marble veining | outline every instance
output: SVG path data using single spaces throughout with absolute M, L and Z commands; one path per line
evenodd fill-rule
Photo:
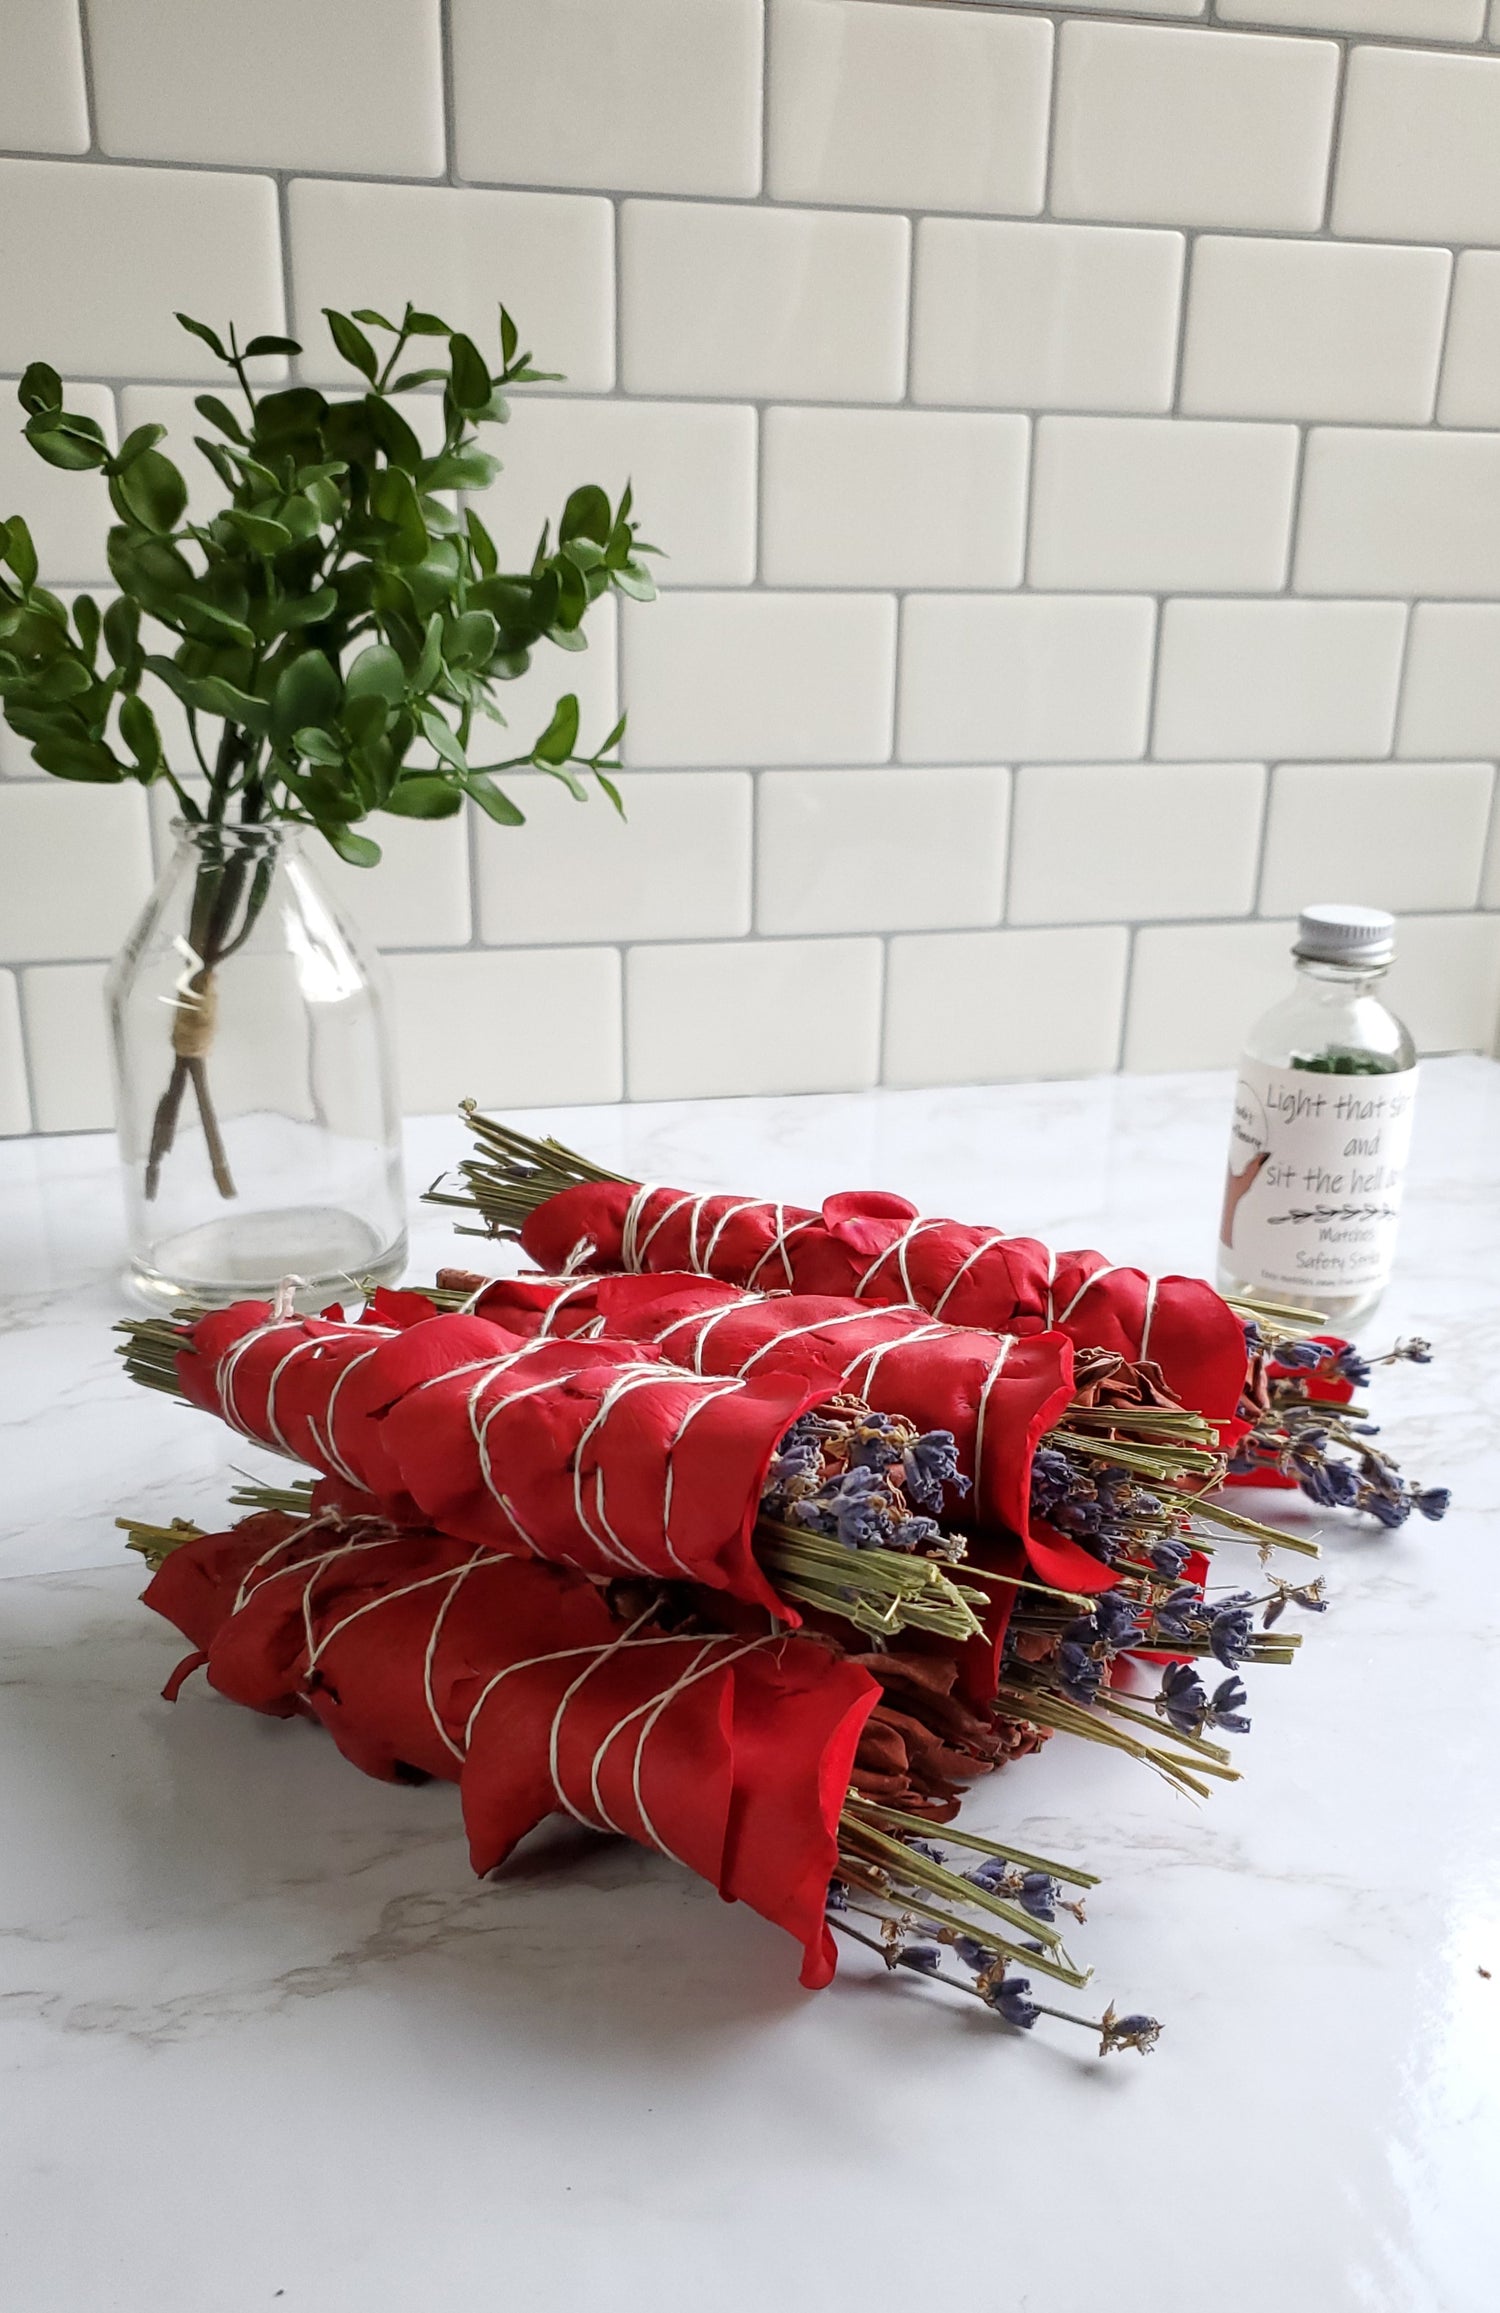
M 975 1789 L 970 1820 L 1103 1872 L 1080 1937 L 1101 1994 L 1165 2017 L 1158 2053 L 1103 2065 L 1062 2035 L 1024 2040 L 855 1955 L 827 1994 L 799 1993 L 789 1944 L 658 1857 L 552 1824 L 491 1884 L 470 1877 L 451 1789 L 385 1787 L 357 1775 L 314 1728 L 256 1720 L 191 1681 L 175 1710 L 158 1699 L 181 1642 L 139 1607 L 140 1569 L 117 1548 L 115 1511 L 220 1516 L 231 1469 L 275 1466 L 209 1421 L 127 1386 L 110 1352 L 118 1219 L 108 1142 L 81 1138 L 0 1148 L 0 1994 L 0 2301 L 22 2313 L 388 2313 L 465 2299 L 522 2313 L 781 2306 L 794 2313 L 949 2303 L 992 2313 L 1489 2313 L 1496 2300 L 1500 2041 L 1500 1623 L 1493 1573 L 1500 1518 L 1500 1065 L 1467 1058 L 1428 1064 L 1398 1278 L 1368 1337 L 1426 1331 L 1438 1361 L 1377 1382 L 1388 1439 L 1412 1472 L 1456 1491 L 1448 1523 L 1385 1534 L 1323 1521 L 1331 1607 L 1292 1671 L 1255 1674 L 1241 1782 L 1193 1808 L 1128 1763 L 1058 1744 Z M 834 1187 L 889 1185 L 934 1208 L 1189 1270 L 1211 1263 L 1229 1082 L 1190 1077 L 554 1112 L 539 1123 L 627 1173 L 813 1200 Z M 461 1151 L 457 1126 L 432 1118 L 410 1126 L 411 1178 L 424 1183 Z M 412 1278 L 460 1252 L 439 1212 L 417 1212 Z

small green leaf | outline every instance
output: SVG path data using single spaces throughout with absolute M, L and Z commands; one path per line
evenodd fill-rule
M 206 344 L 219 360 L 228 364 L 230 357 L 216 332 L 207 325 L 179 311 L 175 316 L 180 326 Z
M 249 440 L 236 416 L 220 398 L 211 394 L 204 394 L 195 398 L 194 406 L 205 419 L 238 445 L 248 448 Z
M 402 566 L 419 564 L 427 558 L 428 533 L 410 476 L 398 467 L 385 467 L 377 473 L 370 489 L 371 510 L 379 520 L 389 525 L 392 534 L 387 543 L 388 558 Z
M 455 733 L 436 709 L 429 706 L 421 708 L 418 718 L 421 729 L 440 757 L 461 773 L 468 769 L 467 758 L 463 748 Z
M 410 335 L 450 337 L 452 333 L 449 325 L 436 316 L 408 306 L 403 323 L 404 330 Z
M 517 328 L 510 314 L 502 303 L 499 309 L 499 334 L 503 365 L 508 369 L 515 356 L 519 340 Z
M 20 515 L 12 516 L 6 527 L 3 558 L 20 581 L 23 588 L 28 589 L 35 584 L 38 573 L 38 559 L 29 527 Z
M 657 589 L 650 573 L 633 564 L 612 574 L 612 583 L 618 591 L 636 600 L 650 602 L 656 599 Z
M 66 413 L 47 412 L 30 420 L 24 430 L 28 442 L 45 461 L 63 470 L 78 471 L 101 468 L 110 454 L 101 430 L 91 420 L 69 417 Z
M 165 437 L 166 428 L 158 423 L 148 423 L 135 428 L 127 435 L 113 461 L 115 471 L 123 471 L 145 452 Z
M 164 756 L 160 732 L 150 707 L 138 695 L 132 694 L 122 699 L 119 711 L 120 733 L 140 768 L 149 778 L 162 767 Z
M 306 597 L 287 597 L 276 605 L 267 622 L 268 634 L 291 631 L 322 622 L 333 616 L 338 606 L 338 596 L 332 587 L 322 586 Z
M 294 436 L 315 433 L 328 413 L 329 405 L 324 396 L 314 388 L 299 386 L 261 397 L 255 407 L 255 435 L 257 443 L 273 451 Z
M 284 524 L 274 519 L 239 509 L 230 509 L 224 517 L 256 552 L 269 557 L 274 556 L 293 543 L 291 530 Z
M 300 343 L 284 336 L 262 334 L 253 337 L 245 349 L 245 358 L 275 355 L 299 355 L 302 350 Z
M 440 612 L 434 610 L 427 622 L 422 650 L 413 678 L 413 688 L 420 693 L 429 690 L 436 678 L 442 662 L 442 617 Z
M 373 382 L 379 372 L 379 362 L 373 346 L 352 319 L 332 308 L 323 308 L 337 349 L 341 357 Z
M 273 738 L 280 744 L 290 739 L 305 726 L 329 729 L 335 720 L 343 692 L 338 672 L 320 651 L 307 651 L 289 662 L 280 675 L 271 704 L 270 728 Z
M 566 762 L 574 753 L 579 729 L 580 711 L 578 697 L 567 693 L 558 701 L 550 722 L 532 748 L 532 759 L 540 765 L 555 766 Z
M 480 670 L 484 669 L 493 655 L 498 637 L 498 629 L 494 617 L 484 609 L 462 613 L 453 620 L 446 633 L 446 656 L 449 664 Z
M 604 772 L 596 767 L 594 775 L 600 787 L 613 806 L 621 820 L 626 819 L 627 815 L 622 797 L 618 788 Z
M 590 540 L 602 549 L 608 538 L 612 526 L 610 504 L 606 493 L 596 485 L 585 485 L 574 490 L 568 498 L 558 526 L 558 537 L 560 546 L 580 537 Z
M 518 826 L 525 823 L 525 815 L 503 791 L 494 785 L 489 775 L 482 771 L 472 771 L 463 780 L 465 790 L 476 804 L 493 820 L 503 826 Z
M 377 327 L 392 334 L 397 334 L 396 326 L 374 309 L 354 309 L 353 316 L 354 320 L 369 326 Z
M 128 666 L 139 657 L 139 633 L 141 614 L 139 606 L 124 595 L 116 598 L 105 611 L 102 622 L 103 637 L 112 660 L 117 667 Z
M 388 390 L 392 395 L 415 390 L 447 379 L 447 370 L 438 368 L 425 368 L 404 372 L 394 380 Z
M 293 746 L 310 761 L 332 768 L 341 768 L 344 758 L 342 748 L 330 734 L 313 726 L 306 726 L 293 733 Z
M 395 650 L 384 644 L 372 644 L 361 651 L 349 668 L 345 684 L 345 696 L 351 702 L 372 697 L 379 698 L 392 707 L 399 707 L 406 697 L 406 675 L 401 659 Z
M 60 374 L 50 365 L 35 361 L 25 369 L 18 387 L 18 400 L 28 414 L 34 416 L 61 409 L 63 390 Z
M 454 782 L 432 773 L 416 773 L 403 776 L 392 789 L 384 804 L 386 810 L 400 816 L 431 820 L 451 817 L 462 808 L 464 788 Z
M 129 774 L 109 747 L 100 742 L 70 737 L 55 737 L 38 742 L 33 751 L 35 760 L 41 768 L 59 777 L 87 783 L 119 783 Z
M 493 574 L 498 566 L 497 550 L 489 531 L 472 507 L 465 509 L 465 524 L 476 563 L 485 575 Z
M 124 471 L 112 476 L 111 495 L 121 510 L 161 537 L 173 532 L 187 505 L 187 488 L 179 471 L 172 462 L 155 449 L 144 448 Z
M 88 594 L 81 594 L 75 600 L 73 606 L 73 621 L 85 657 L 91 667 L 96 659 L 101 630 L 101 617 L 97 603 Z
M 450 340 L 452 401 L 463 412 L 474 412 L 483 408 L 489 400 L 493 389 L 488 367 L 473 340 L 462 333 L 454 333 Z
M 439 455 L 425 469 L 422 478 L 424 488 L 432 490 L 447 489 L 486 490 L 501 470 L 500 460 L 476 447 Z
M 374 840 L 356 833 L 352 828 L 331 823 L 320 823 L 320 831 L 338 855 L 350 864 L 362 867 L 372 867 L 380 864 L 381 848 Z

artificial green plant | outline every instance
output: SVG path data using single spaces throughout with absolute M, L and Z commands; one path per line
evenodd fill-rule
M 237 405 L 205 393 L 194 404 L 212 432 L 194 438 L 225 493 L 208 519 L 191 519 L 184 475 L 159 447 L 163 426 L 139 425 L 113 452 L 97 422 L 66 409 L 57 371 L 34 362 L 18 386 L 28 442 L 53 467 L 103 473 L 114 512 L 107 557 L 119 594 L 103 608 L 85 593 L 71 607 L 38 583 L 37 547 L 19 515 L 0 525 L 0 705 L 44 772 L 84 783 L 167 782 L 186 820 L 212 827 L 287 821 L 317 829 L 345 861 L 374 866 L 381 853 L 358 825 L 376 811 L 440 819 L 471 801 L 504 826 L 524 819 L 496 775 L 525 767 L 552 774 L 583 800 L 587 774 L 621 807 L 611 776 L 623 719 L 591 754 L 579 752 L 579 699 L 565 694 L 532 744 L 496 759 L 497 689 L 525 672 L 538 642 L 582 651 L 588 607 L 609 590 L 647 601 L 654 595 L 626 489 L 617 507 L 593 484 L 574 490 L 524 571 L 503 570 L 489 530 L 463 494 L 486 489 L 500 469 L 476 429 L 508 418 L 505 388 L 541 380 L 502 306 L 496 371 L 471 337 L 409 304 L 398 323 L 370 310 L 326 313 L 336 349 L 360 383 L 339 399 L 304 384 L 258 390 L 247 364 L 302 351 L 283 336 L 228 337 L 185 314 L 176 318 L 234 374 Z M 248 938 L 268 894 L 273 866 L 205 842 L 187 935 L 196 961 L 177 997 L 171 1074 L 156 1113 L 145 1186 L 151 1196 L 191 1087 L 221 1193 L 234 1194 L 207 1080 L 218 967 Z M 153 679 L 181 701 L 195 761 L 171 764 L 147 694 Z M 441 386 L 442 445 L 425 451 L 401 399 Z M 424 367 L 413 339 L 438 358 Z

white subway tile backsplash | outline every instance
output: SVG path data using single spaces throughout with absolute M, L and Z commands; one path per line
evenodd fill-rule
M 1032 498 L 1030 581 L 1040 588 L 1275 590 L 1285 581 L 1298 441 L 1294 428 L 1147 418 L 1059 417 L 1039 421 Z
M 895 605 L 891 597 L 868 594 L 754 592 L 667 595 L 651 606 L 630 606 L 625 629 L 626 703 L 631 717 L 624 746 L 630 763 L 658 766 L 867 763 L 885 758 L 890 750 L 895 648 Z
M 1334 890 L 1352 902 L 1402 912 L 1416 909 L 1471 908 L 1475 905 L 1494 782 L 1492 763 L 1281 764 L 1273 773 L 1260 901 L 1261 913 L 1293 913 L 1313 894 Z
M 176 324 L 175 310 L 221 319 L 233 313 L 244 335 L 284 329 L 275 185 L 269 177 L 213 172 L 184 175 L 173 170 L 0 159 L 0 366 L 13 372 L 42 357 L 66 375 L 219 379 L 223 374 L 206 347 Z M 143 252 L 149 253 L 149 284 L 142 279 Z
M 494 352 L 502 297 L 551 382 L 516 393 L 498 481 L 473 500 L 515 570 L 580 483 L 632 493 L 664 593 L 655 605 L 595 605 L 581 656 L 540 644 L 485 751 L 520 752 L 573 691 L 590 749 L 627 707 L 625 820 L 532 771 L 506 775 L 528 822 L 370 820 L 386 859 L 367 875 L 312 847 L 321 875 L 368 939 L 392 954 L 409 1107 L 783 1091 L 1062 1074 L 1117 1065 L 1141 1068 L 1229 1062 L 1250 1017 L 1290 984 L 1286 916 L 1320 884 L 1402 913 L 1397 989 L 1428 1048 L 1495 1042 L 1500 963 L 1500 0 L 317 0 L 0 0 L 0 261 L 0 515 L 23 511 L 59 593 L 107 592 L 105 485 L 35 459 L 2 376 L 45 358 L 109 435 L 160 419 L 201 519 L 222 493 L 193 442 L 199 385 L 235 391 L 171 312 L 306 337 L 305 378 L 348 392 L 320 307 L 428 305 Z M 69 790 L 0 735 L 0 1133 L 109 1121 L 101 975 L 168 844 L 166 789 Z M 182 710 L 149 678 L 171 762 L 191 760 Z M 438 439 L 441 397 L 407 397 L 422 440 Z
M 762 578 L 771 586 L 821 585 L 1000 588 L 1019 584 L 1023 567 L 1029 428 L 1022 416 L 976 413 L 772 408 L 764 416 Z
M 448 1112 L 468 1096 L 488 1107 L 546 1106 L 615 1100 L 621 1095 L 620 962 L 613 948 L 551 948 L 394 956 L 387 965 L 394 993 L 402 1101 L 406 1113 Z
M 1182 409 L 1202 415 L 1424 423 L 1431 418 L 1452 262 L 1447 250 L 1205 236 L 1194 249 L 1182 391 Z
M 1482 596 L 1500 594 L 1500 435 L 1315 428 L 1308 439 L 1294 582 L 1305 593 Z
M 750 928 L 752 781 L 746 773 L 720 769 L 708 772 L 627 772 L 618 777 L 626 815 L 623 821 L 591 781 L 582 805 L 558 782 L 543 775 L 507 777 L 504 789 L 528 816 L 524 828 L 502 828 L 486 819 L 476 821 L 480 932 L 487 943 L 626 941 L 744 935 Z
M 916 594 L 903 604 L 898 754 L 906 762 L 1125 759 L 1144 751 L 1156 606 L 1147 598 L 1023 595 L 1006 598 Z
M 439 0 L 295 0 L 259 0 L 248 10 L 241 0 L 86 0 L 99 142 L 106 154 L 152 159 L 407 176 L 436 176 L 445 166 Z
M 1010 777 L 1003 768 L 768 771 L 760 780 L 757 800 L 758 888 L 757 929 L 768 934 L 887 931 L 992 924 L 1002 915 Z
M 1368 34 L 1405 35 L 1420 39 L 1474 41 L 1483 34 L 1486 0 L 1218 0 L 1218 19 L 1224 23 L 1297 27 Z
M 1152 412 L 1166 410 L 1171 403 L 1184 242 L 1178 233 L 1120 228 L 928 217 L 917 228 L 912 327 L 912 397 L 918 402 Z
M 379 843 L 382 855 L 378 869 L 363 869 L 345 864 L 321 839 L 309 838 L 308 856 L 317 875 L 367 944 L 384 949 L 462 946 L 470 935 L 468 827 L 466 813 L 441 821 L 415 821 L 383 813 L 366 821 L 361 830 Z
M 820 939 L 639 947 L 628 954 L 626 990 L 629 1097 L 648 1100 L 866 1088 L 878 1078 L 882 946 L 874 939 Z
M 1321 222 L 1338 65 L 1334 43 L 1123 24 L 1068 22 L 1063 26 L 1059 55 L 1051 208 L 1062 217 L 1164 224 L 1312 230 Z
M 903 392 L 909 228 L 906 217 L 678 202 L 629 201 L 622 209 L 621 284 L 624 381 L 630 392 L 838 401 L 895 401 Z
M 1493 1050 L 1496 1018 L 1500 1013 L 1500 915 L 1404 916 L 1398 928 L 1397 955 L 1388 980 L 1389 1003 L 1408 1024 L 1420 1051 Z
M 1041 19 L 963 9 L 948 11 L 896 4 L 873 10 L 862 0 L 770 0 L 768 189 L 776 199 L 1034 215 L 1043 205 L 1053 34 L 1051 24 Z
M 1359 46 L 1351 52 L 1332 214 L 1336 234 L 1422 241 L 1500 242 L 1500 59 Z
M 1286 922 L 1250 922 L 1241 924 L 1167 926 L 1138 930 L 1135 939 L 1123 1062 L 1127 1070 L 1148 1072 L 1235 1066 L 1250 1026 L 1276 999 L 1291 992 L 1294 976 L 1290 953 L 1295 926 Z
M 1012 923 L 1080 923 L 1247 913 L 1252 906 L 1265 784 L 1265 766 L 1255 764 L 1025 766 L 1018 772 L 1012 838 L 1013 859 L 1008 916 Z
M 1109 1070 L 1116 1065 L 1129 934 L 1120 926 L 1111 927 L 940 933 L 899 936 L 890 945 L 883 1078 L 889 1085 L 914 1086 L 1071 1076 Z
M 30 1064 L 34 1125 L 41 1132 L 106 1129 L 113 1122 L 113 1097 L 104 1001 L 105 966 L 100 962 L 40 966 L 22 973 L 22 1002 Z
M 662 586 L 729 586 L 749 584 L 755 574 L 756 494 L 756 412 L 746 405 L 575 398 L 517 393 L 509 428 L 491 439 L 505 466 L 494 487 L 470 500 L 498 541 L 505 567 L 525 567 L 546 521 L 555 528 L 570 490 L 585 482 L 598 483 L 616 502 L 628 481 L 643 537 L 664 550 L 650 565 Z
M 0 9 L 0 39 L 3 43 L 4 67 L 0 77 L 0 147 L 21 152 L 83 153 L 89 145 L 89 128 L 77 0 L 5 0 Z
M 1500 604 L 1420 603 L 1414 607 L 1405 673 L 1397 745 L 1402 756 L 1467 755 L 1500 756 Z
M 1169 759 L 1215 756 L 1378 756 L 1389 748 L 1394 721 L 1407 612 L 1403 602 L 1337 603 L 1175 600 L 1163 609 L 1154 751 Z
M 1500 808 L 1492 816 L 1492 823 L 1480 894 L 1480 903 L 1485 908 L 1500 909 Z
M 58 469 L 39 456 L 24 436 L 25 415 L 15 402 L 15 381 L 0 380 L 0 403 L 5 413 L 0 425 L 0 511 L 5 517 L 20 514 L 31 529 L 44 581 L 92 582 L 108 579 L 106 536 L 115 519 L 104 478 L 97 472 Z M 66 407 L 99 423 L 112 448 L 116 445 L 114 397 L 106 387 L 73 383 L 64 389 Z
M 503 0 L 452 0 L 454 103 L 458 170 L 463 177 L 511 183 L 730 196 L 754 195 L 760 184 L 762 0 Z
M 562 372 L 574 389 L 603 390 L 613 384 L 613 210 L 599 196 L 387 185 L 300 178 L 288 191 L 295 332 L 305 345 L 304 370 L 312 378 L 352 385 L 355 376 L 335 355 L 321 309 L 370 306 L 395 320 L 409 298 L 467 332 L 498 365 L 497 305 L 506 304 L 540 369 Z
M 21 1028 L 19 990 L 16 974 L 0 970 L 0 1137 L 26 1134 L 33 1128 Z
M 152 873 L 145 792 L 134 781 L 114 787 L 46 779 L 8 781 L 0 790 L 0 959 L 18 961 L 110 956 L 150 894 Z
M 1451 426 L 1500 428 L 1500 252 L 1465 250 L 1457 259 L 1437 413 L 1440 423 Z

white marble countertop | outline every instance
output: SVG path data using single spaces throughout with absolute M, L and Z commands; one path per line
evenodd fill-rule
M 1101 1993 L 1166 2019 L 1158 2052 L 1101 2063 L 1057 2027 L 1026 2038 L 855 1955 L 827 1993 L 801 1994 L 791 1944 L 658 1858 L 580 1835 L 542 1834 L 500 1882 L 470 1879 L 452 1789 L 387 1787 L 361 1778 L 311 1726 L 260 1721 L 192 1682 L 175 1710 L 157 1698 L 182 1643 L 136 1603 L 141 1571 L 111 1527 L 116 1510 L 220 1518 L 229 1466 L 257 1458 L 207 1419 L 128 1387 L 111 1356 L 118 1221 L 110 1144 L 92 1136 L 0 1148 L 0 1720 L 0 2301 L 22 2313 L 388 2313 L 468 2302 L 509 2313 L 957 2308 L 994 2313 L 1487 2313 L 1496 2304 L 1500 2040 L 1500 1727 L 1495 1570 L 1500 1554 L 1500 1065 L 1463 1058 L 1428 1067 L 1398 1279 L 1369 1334 L 1429 1333 L 1439 1362 L 1382 1380 L 1386 1436 L 1413 1474 L 1456 1490 L 1445 1526 L 1323 1529 L 1333 1611 L 1310 1627 L 1297 1669 L 1257 1674 L 1243 1781 L 1195 1809 L 1133 1766 L 1062 1742 L 977 1788 L 966 1819 L 1105 1874 L 1080 1937 Z M 628 1172 L 802 1198 L 878 1183 L 942 1210 L 1173 1268 L 1210 1264 L 1229 1081 L 1211 1076 L 566 1112 L 544 1124 Z M 455 1124 L 411 1126 L 411 1176 L 419 1184 L 460 1151 Z M 455 1250 L 441 1214 L 418 1217 L 412 1275 Z

